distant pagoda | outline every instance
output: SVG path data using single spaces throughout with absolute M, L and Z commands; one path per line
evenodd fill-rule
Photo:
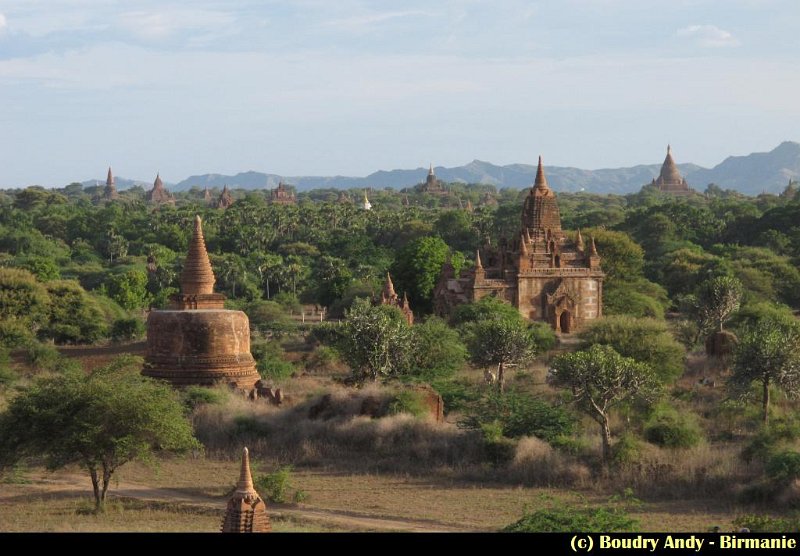
M 271 190 L 270 197 L 271 203 L 276 204 L 296 204 L 296 197 L 293 191 L 288 188 L 281 180 L 275 190 Z
M 115 181 L 112 171 L 111 167 L 109 165 L 107 176 L 106 184 L 102 195 L 102 199 L 108 201 L 115 200 L 119 198 L 119 194 L 116 188 Z
M 216 207 L 220 209 L 226 209 L 231 206 L 235 202 L 226 183 L 216 203 Z
M 175 201 L 174 197 L 166 189 L 160 176 L 160 173 L 158 173 L 152 189 L 146 193 L 146 200 L 150 203 L 158 205 L 167 204 L 174 205 Z
M 420 190 L 421 192 L 436 195 L 446 195 L 449 193 L 442 186 L 441 182 L 437 179 L 431 162 L 426 180 L 422 185 Z
M 381 294 L 380 304 L 397 307 L 403 314 L 408 324 L 413 326 L 414 316 L 407 297 L 405 293 L 402 299 L 396 294 L 390 274 L 387 272 L 385 284 Z
M 693 193 L 685 179 L 680 174 L 671 152 L 671 145 L 667 146 L 667 154 L 658 177 L 653 179 L 651 184 L 663 192 L 675 195 L 688 195 Z
M 175 385 L 211 385 L 220 383 L 250 389 L 259 378 L 250 349 L 250 331 L 248 318 L 244 312 L 224 309 L 225 295 L 214 292 L 215 279 L 204 241 L 200 217 L 196 215 L 193 234 L 180 279 L 181 291 L 170 298 L 170 307 L 166 310 L 151 310 L 147 320 L 147 342 L 143 375 L 166 380 Z
M 372 205 L 369 200 L 367 196 L 367 192 L 365 188 L 364 193 L 362 205 L 363 210 L 367 210 L 368 211 L 372 209 Z
M 266 509 L 266 504 L 254 488 L 250 467 L 248 450 L 245 446 L 242 453 L 240 477 L 235 490 L 229 499 L 220 532 L 227 533 L 265 533 L 271 531 L 271 526 Z

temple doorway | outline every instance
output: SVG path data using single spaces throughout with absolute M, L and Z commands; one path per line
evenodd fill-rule
M 560 316 L 560 328 L 561 332 L 567 334 L 571 333 L 571 316 L 569 311 L 563 311 Z

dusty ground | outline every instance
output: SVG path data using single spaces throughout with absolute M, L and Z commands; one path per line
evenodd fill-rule
M 293 483 L 308 494 L 307 502 L 296 505 L 268 504 L 275 531 L 495 531 L 517 519 L 524 509 L 558 505 L 595 506 L 608 503 L 608 496 L 542 488 L 524 488 L 380 475 L 357 475 L 317 470 L 299 470 L 294 473 Z M 0 531 L 47 530 L 52 531 L 218 531 L 226 501 L 225 494 L 237 477 L 238 463 L 202 460 L 172 460 L 153 470 L 135 464 L 121 470 L 120 477 L 111 485 L 109 511 L 102 516 L 91 515 L 90 480 L 76 468 L 54 473 L 36 469 L 17 474 L 13 481 L 0 487 Z M 644 531 L 704 531 L 715 524 L 726 528 L 743 510 L 709 501 L 645 503 L 629 510 Z

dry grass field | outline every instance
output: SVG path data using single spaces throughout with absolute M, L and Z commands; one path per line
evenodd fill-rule
M 695 448 L 675 451 L 647 445 L 639 464 L 602 473 L 595 464 L 598 440 L 593 423 L 586 421 L 576 443 L 581 446 L 579 454 L 565 454 L 534 438 L 518 442 L 507 465 L 489 463 L 479 441 L 455 425 L 459 415 L 450 414 L 442 425 L 402 414 L 375 419 L 357 415 L 363 397 L 385 395 L 380 386 L 358 391 L 339 385 L 332 375 L 302 373 L 282 384 L 289 396 L 288 407 L 277 408 L 265 402 L 254 403 L 220 389 L 221 401 L 194 409 L 193 418 L 197 433 L 207 448 L 204 454 L 161 460 L 155 468 L 132 462 L 116 472 L 106 513 L 93 514 L 89 477 L 78 467 L 50 473 L 39 467 L 19 468 L 0 477 L 0 531 L 218 531 L 227 498 L 237 479 L 239 462 L 234 458 L 244 444 L 251 448 L 255 477 L 287 464 L 294 465 L 290 482 L 305 493 L 304 501 L 294 504 L 267 504 L 275 531 L 496 531 L 518 519 L 526 509 L 621 507 L 646 531 L 706 531 L 715 525 L 730 531 L 737 516 L 753 513 L 781 515 L 764 506 L 740 505 L 736 489 L 737 478 L 753 477 L 738 455 L 741 447 L 729 439 L 743 433 L 743 415 L 708 411 L 720 403 L 720 391 L 697 386 L 697 378 L 708 373 L 700 359 L 690 357 L 687 372 L 675 387 L 685 406 L 703 418 L 703 427 L 725 436 L 721 441 L 712 436 Z M 547 362 L 541 359 L 523 372 L 516 372 L 510 379 L 516 386 L 551 398 L 554 394 L 543 382 Z M 125 347 L 102 348 L 74 348 L 61 351 L 89 368 L 102 365 Z M 325 419 L 309 419 L 309 408 L 325 393 L 332 395 Z M 479 384 L 481 372 L 467 370 L 463 378 Z M 626 427 L 620 416 L 613 424 L 617 434 Z

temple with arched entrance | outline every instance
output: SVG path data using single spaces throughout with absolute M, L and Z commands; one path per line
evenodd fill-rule
M 600 258 L 593 237 L 586 243 L 579 230 L 572 234 L 562 230 L 559 210 L 555 193 L 549 188 L 540 156 L 535 181 L 524 201 L 519 234 L 511 239 L 501 239 L 499 246 L 488 245 L 477 252 L 474 267 L 456 276 L 451 265 L 446 264 L 434 291 L 434 306 L 438 314 L 447 314 L 454 306 L 475 301 L 487 296 L 494 296 L 517 307 L 522 315 L 530 320 L 548 322 L 557 333 L 569 334 L 579 330 L 586 322 L 602 317 L 602 294 L 604 274 L 600 266 Z

